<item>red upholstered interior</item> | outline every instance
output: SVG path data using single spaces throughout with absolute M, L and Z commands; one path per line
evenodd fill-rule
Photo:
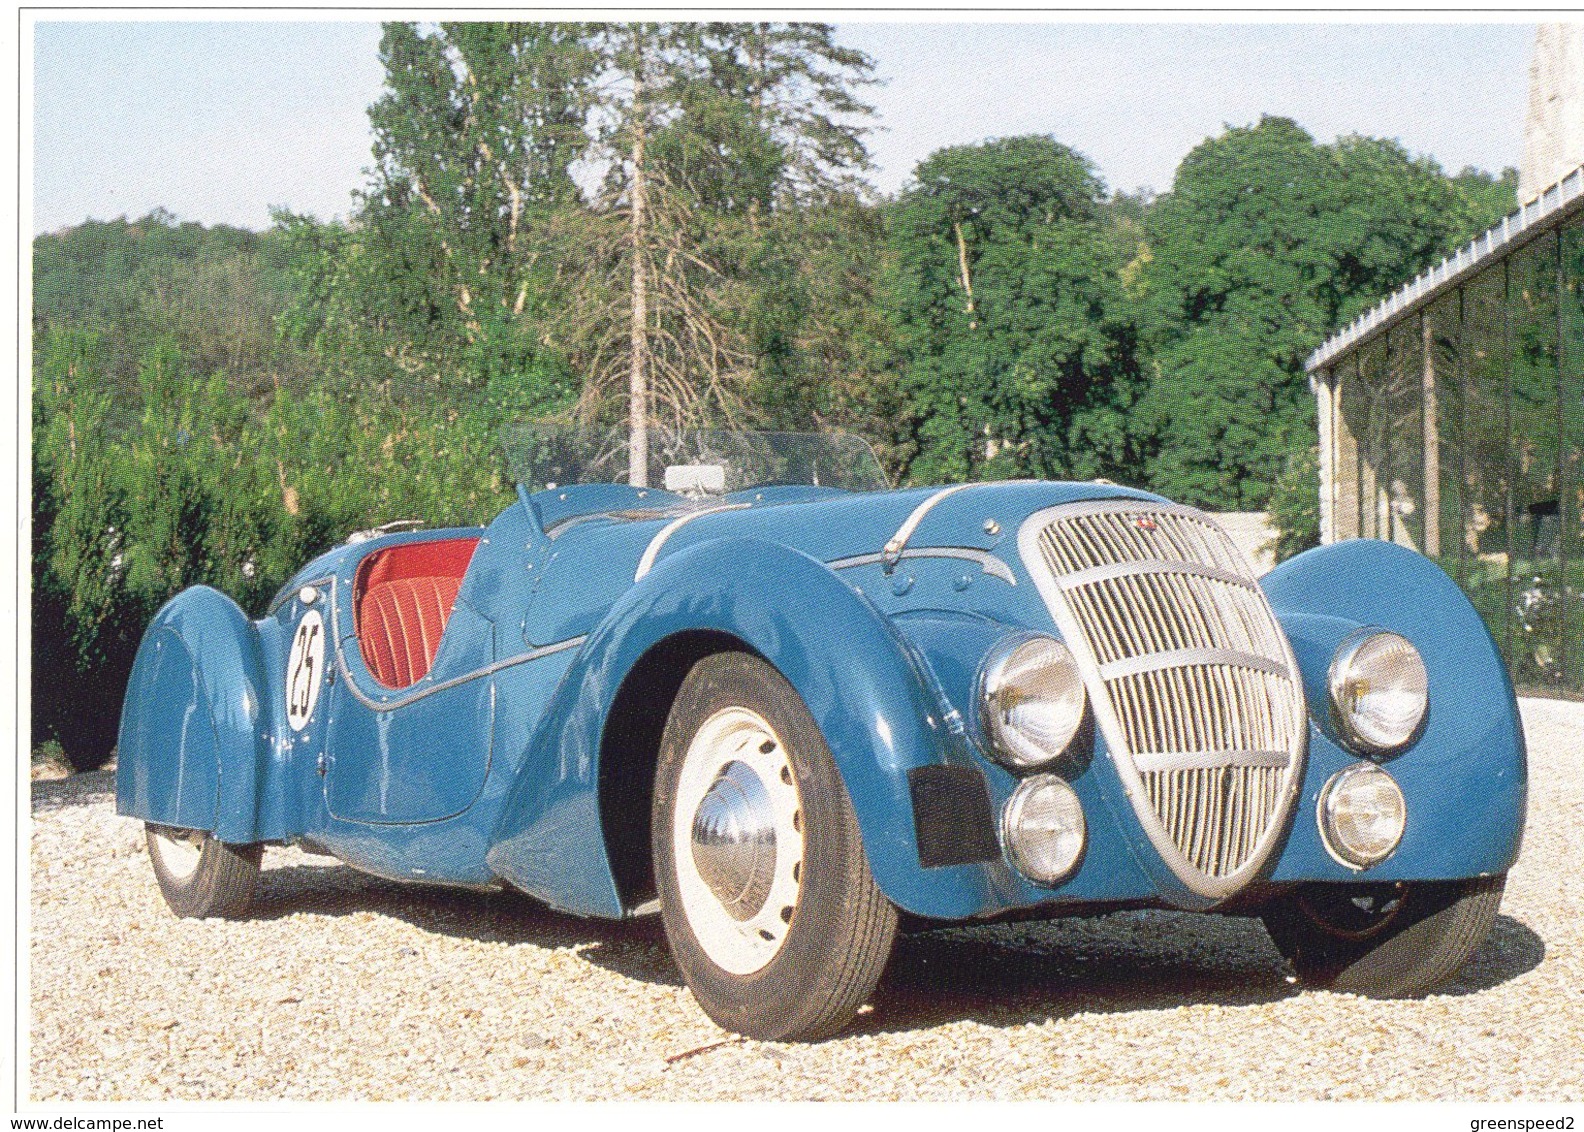
M 405 688 L 423 678 L 432 666 L 462 580 L 478 542 L 476 537 L 404 544 L 371 554 L 360 564 L 355 585 L 356 629 L 366 667 L 381 685 L 391 688 Z

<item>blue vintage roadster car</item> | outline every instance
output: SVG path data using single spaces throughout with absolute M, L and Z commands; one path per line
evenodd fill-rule
M 1429 560 L 1383 541 L 1352 541 L 1302 553 L 1260 579 L 1212 517 L 1141 491 L 1104 483 L 1005 482 L 887 491 L 870 449 L 852 438 L 690 434 L 658 438 L 635 476 L 617 445 L 522 434 L 518 499 L 485 528 L 360 532 L 304 567 L 256 621 L 216 590 L 197 586 L 174 597 L 146 631 L 124 705 L 117 784 L 118 811 L 145 822 L 152 867 L 173 911 L 195 917 L 244 914 L 265 846 L 296 844 L 392 880 L 484 888 L 509 886 L 574 915 L 617 918 L 659 911 L 677 964 L 703 1009 L 724 1027 L 765 1039 L 812 1039 L 841 1029 L 873 992 L 899 928 L 1152 907 L 1257 915 L 1306 983 L 1383 996 L 1423 995 L 1457 970 L 1490 929 L 1521 840 L 1526 801 L 1525 750 L 1512 687 L 1489 634 L 1458 588 Z

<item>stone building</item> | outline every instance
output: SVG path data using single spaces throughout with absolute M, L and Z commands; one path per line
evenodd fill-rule
M 1562 179 L 1572 168 L 1584 163 L 1584 23 L 1554 23 L 1539 26 L 1530 71 L 1530 90 L 1518 191 L 1519 203 L 1526 203 L 1538 197 L 1544 189 Z

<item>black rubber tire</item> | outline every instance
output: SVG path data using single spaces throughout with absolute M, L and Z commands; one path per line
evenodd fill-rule
M 1428 994 L 1458 971 L 1493 928 L 1507 879 L 1503 875 L 1456 881 L 1361 885 L 1312 884 L 1301 887 L 1260 913 L 1270 937 L 1304 984 L 1379 998 L 1412 998 Z M 1349 911 L 1353 900 L 1371 902 L 1382 911 Z
M 888 961 L 897 930 L 897 913 L 872 879 L 859 828 L 841 776 L 816 723 L 791 685 L 770 664 L 742 652 L 706 656 L 692 668 L 674 701 L 661 744 L 652 813 L 652 849 L 663 920 L 673 956 L 700 1006 L 720 1027 L 760 1040 L 811 1041 L 827 1037 L 846 1026 L 870 997 Z M 797 908 L 783 947 L 764 968 L 745 977 L 724 970 L 709 958 L 692 931 L 680 897 L 670 834 L 675 796 L 686 752 L 699 727 L 717 712 L 734 705 L 758 712 L 785 743 L 800 795 L 805 843 Z
M 145 829 L 148 852 L 159 887 L 168 905 L 176 915 L 189 918 L 238 918 L 246 914 L 256 887 L 262 855 L 262 845 L 234 845 L 221 842 L 206 833 L 172 830 L 168 832 L 195 835 L 203 840 L 198 864 L 191 874 L 185 877 L 174 874 L 163 859 L 157 835 L 164 828 L 148 822 Z

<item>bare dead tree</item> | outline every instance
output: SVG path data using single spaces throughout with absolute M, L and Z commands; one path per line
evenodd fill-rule
M 647 195 L 646 143 L 649 107 L 645 97 L 645 54 L 642 34 L 634 36 L 634 61 L 630 115 L 631 149 L 629 201 L 632 282 L 631 287 L 629 382 L 629 482 L 636 487 L 648 487 L 649 335 L 647 300 L 648 256 L 642 253 L 648 242 L 646 207 Z
M 649 143 L 655 130 L 675 123 L 675 111 L 667 101 L 669 84 L 686 61 L 686 51 L 653 26 L 629 25 L 611 30 L 617 93 L 607 95 L 610 119 L 606 132 L 611 164 L 601 192 L 588 212 L 563 218 L 557 243 L 567 291 L 557 333 L 584 385 L 575 413 L 582 424 L 612 420 L 623 400 L 629 435 L 629 482 L 646 487 L 651 428 L 683 430 L 709 425 L 739 428 L 746 420 L 753 359 L 744 337 L 721 313 L 743 305 L 734 280 L 709 254 L 700 238 L 702 219 L 689 204 L 697 195 L 654 158 Z

